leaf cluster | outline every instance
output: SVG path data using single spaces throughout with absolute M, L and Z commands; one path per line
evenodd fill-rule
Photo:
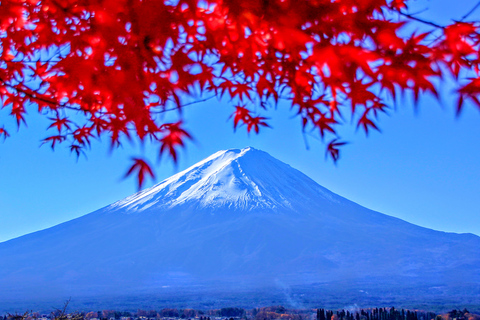
M 208 95 L 219 99 L 226 94 L 233 102 L 233 128 L 244 125 L 247 131 L 259 133 L 261 127 L 269 127 L 267 117 L 260 115 L 285 100 L 302 124 L 304 132 L 317 134 L 323 139 L 328 138 L 326 153 L 336 162 L 339 158 L 339 147 L 345 144 L 338 135 L 339 126 L 344 125 L 346 115 L 366 133 L 378 129 L 377 117 L 388 109 L 399 94 L 411 93 L 416 101 L 423 92 L 439 97 L 439 81 L 450 75 L 457 80 L 457 111 L 461 111 L 466 100 L 480 106 L 480 80 L 478 76 L 480 60 L 480 34 L 477 22 L 455 22 L 447 26 L 432 25 L 435 30 L 426 33 L 405 35 L 401 30 L 408 20 L 421 21 L 409 15 L 406 0 L 318 0 L 304 1 L 282 0 L 53 0 L 0 0 L 0 107 L 6 110 L 17 128 L 26 123 L 27 110 L 34 109 L 48 119 L 50 135 L 42 141 L 54 148 L 65 143 L 79 157 L 93 140 L 106 135 L 113 149 L 132 139 L 154 141 L 160 155 L 167 154 L 176 162 L 179 150 L 192 136 L 184 126 L 182 109 Z M 143 159 L 135 158 L 128 174 L 137 173 L 139 188 L 147 175 L 154 176 L 151 166 Z M 170 122 L 165 120 L 166 112 L 177 112 L 181 120 Z M 8 139 L 10 129 L 0 122 L 0 138 Z

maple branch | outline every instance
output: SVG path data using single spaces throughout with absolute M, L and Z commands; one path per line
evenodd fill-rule
M 393 10 L 395 11 L 401 15 L 415 21 L 441 29 L 445 29 L 445 26 L 440 25 L 436 23 L 419 18 L 416 17 L 410 14 L 404 13 L 399 10 Z
M 480 0 L 474 7 L 459 20 L 459 22 L 462 22 L 463 21 L 475 11 L 480 5 Z
M 83 111 L 83 110 L 79 108 L 75 108 L 66 104 L 58 103 L 52 100 L 45 98 L 41 96 L 38 96 L 27 91 L 21 88 L 19 88 L 15 86 L 8 83 L 1 78 L 0 77 L 0 82 L 7 87 L 13 89 L 19 93 L 25 94 L 27 96 L 33 100 L 44 102 L 49 104 L 53 106 L 57 106 L 63 108 L 76 111 Z
M 158 114 L 167 112 L 172 111 L 178 110 L 184 107 L 207 101 L 215 97 L 216 97 L 216 95 L 212 95 L 212 96 L 199 100 L 198 100 L 184 104 L 183 105 L 171 108 L 159 110 L 160 111 L 151 111 L 151 113 L 155 113 Z
M 212 96 L 199 100 L 198 100 L 184 104 L 180 107 L 183 107 L 191 105 L 198 103 L 204 102 L 209 100 L 215 97 L 216 97 L 216 95 L 212 95 Z

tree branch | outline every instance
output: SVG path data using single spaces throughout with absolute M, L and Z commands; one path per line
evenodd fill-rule
M 167 112 L 172 111 L 178 110 L 184 107 L 195 104 L 207 101 L 215 97 L 216 97 L 216 95 L 212 95 L 212 96 L 199 100 L 198 100 L 184 104 L 179 107 L 178 106 L 176 107 L 165 109 L 164 109 L 157 111 L 152 111 L 152 113 L 154 113 L 158 114 Z
M 459 20 L 459 22 L 462 22 L 463 21 L 469 16 L 479 7 L 480 7 L 480 0 L 474 7 Z
M 76 111 L 83 111 L 83 110 L 79 108 L 75 108 L 66 104 L 58 103 L 54 101 L 41 96 L 36 95 L 29 92 L 28 91 L 18 87 L 10 84 L 1 78 L 0 77 L 0 81 L 3 85 L 12 89 L 19 93 L 25 94 L 27 96 L 31 99 L 35 101 L 40 101 L 49 104 L 53 106 L 57 106 L 63 108 Z
M 445 29 L 445 26 L 440 25 L 436 23 L 419 18 L 416 17 L 410 14 L 404 13 L 399 10 L 393 10 L 395 11 L 401 15 L 415 21 L 441 29 Z

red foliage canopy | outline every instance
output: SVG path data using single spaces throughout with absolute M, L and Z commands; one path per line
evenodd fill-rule
M 170 110 L 180 110 L 185 104 L 204 99 L 206 95 L 220 97 L 226 94 L 233 100 L 233 126 L 245 125 L 247 130 L 258 132 L 262 126 L 268 126 L 266 118 L 257 114 L 285 99 L 302 122 L 304 129 L 317 131 L 323 137 L 328 135 L 327 152 L 334 160 L 338 159 L 340 146 L 344 144 L 335 134 L 344 114 L 350 115 L 365 132 L 376 128 L 376 115 L 385 110 L 398 93 L 411 92 L 416 100 L 423 91 L 437 95 L 438 82 L 448 73 L 458 80 L 461 73 L 468 78 L 457 81 L 458 111 L 466 100 L 470 100 L 480 107 L 480 79 L 478 75 L 480 40 L 478 24 L 471 22 L 455 22 L 447 26 L 436 25 L 408 15 L 405 0 L 200 0 L 0 0 L 0 90 L 1 108 L 6 108 L 18 127 L 25 121 L 26 109 L 35 108 L 51 122 L 49 129 L 56 132 L 42 140 L 53 147 L 64 142 L 78 155 L 95 137 L 108 136 L 113 147 L 132 137 L 157 141 L 160 154 L 167 153 L 177 160 L 177 150 L 190 135 L 183 127 L 182 122 L 166 123 L 160 115 Z M 430 33 L 405 35 L 400 29 L 409 19 L 429 24 L 435 31 Z M 139 185 L 153 172 L 143 159 L 136 159 L 128 173 L 138 171 Z M 0 123 L 0 137 L 7 138 L 11 129 Z

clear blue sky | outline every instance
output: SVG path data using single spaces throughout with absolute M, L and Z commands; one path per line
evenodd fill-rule
M 328 189 L 364 206 L 426 227 L 449 232 L 467 232 L 480 234 L 480 111 L 469 104 L 459 119 L 455 118 L 453 104 L 448 98 L 451 88 L 445 86 L 442 104 L 429 97 L 422 98 L 417 113 L 409 99 L 398 105 L 398 109 L 380 119 L 381 133 L 373 132 L 367 139 L 361 131 L 346 130 L 344 137 L 351 143 L 343 148 L 342 158 L 337 165 L 324 159 L 324 145 L 312 138 L 308 138 L 308 149 L 301 134 L 300 119 L 291 119 L 293 114 L 284 106 L 271 113 L 273 129 L 264 129 L 260 135 L 249 135 L 241 128 L 234 133 L 231 121 L 226 121 L 233 109 L 228 103 L 211 100 L 205 103 L 189 106 L 185 113 L 185 119 L 196 140 L 180 153 L 180 160 L 177 167 L 165 159 L 156 165 L 158 182 L 219 150 L 252 146 L 262 150 L 300 170 Z M 82 157 L 78 160 L 63 147 L 54 152 L 47 146 L 40 147 L 40 139 L 46 136 L 45 130 L 48 124 L 32 111 L 27 118 L 28 128 L 23 127 L 0 145 L 0 242 L 60 223 L 93 211 L 131 194 L 136 191 L 134 179 L 122 179 L 130 163 L 130 157 L 142 154 L 129 146 L 109 154 L 106 141 L 94 144 L 86 159 Z M 419 11 L 426 9 L 420 16 L 446 24 L 449 18 L 458 19 L 475 5 L 476 0 L 464 0 L 454 3 L 444 0 L 429 1 L 416 0 L 412 9 Z M 153 156 L 155 151 L 146 149 L 144 154 Z M 472 18 L 480 19 L 480 9 Z

